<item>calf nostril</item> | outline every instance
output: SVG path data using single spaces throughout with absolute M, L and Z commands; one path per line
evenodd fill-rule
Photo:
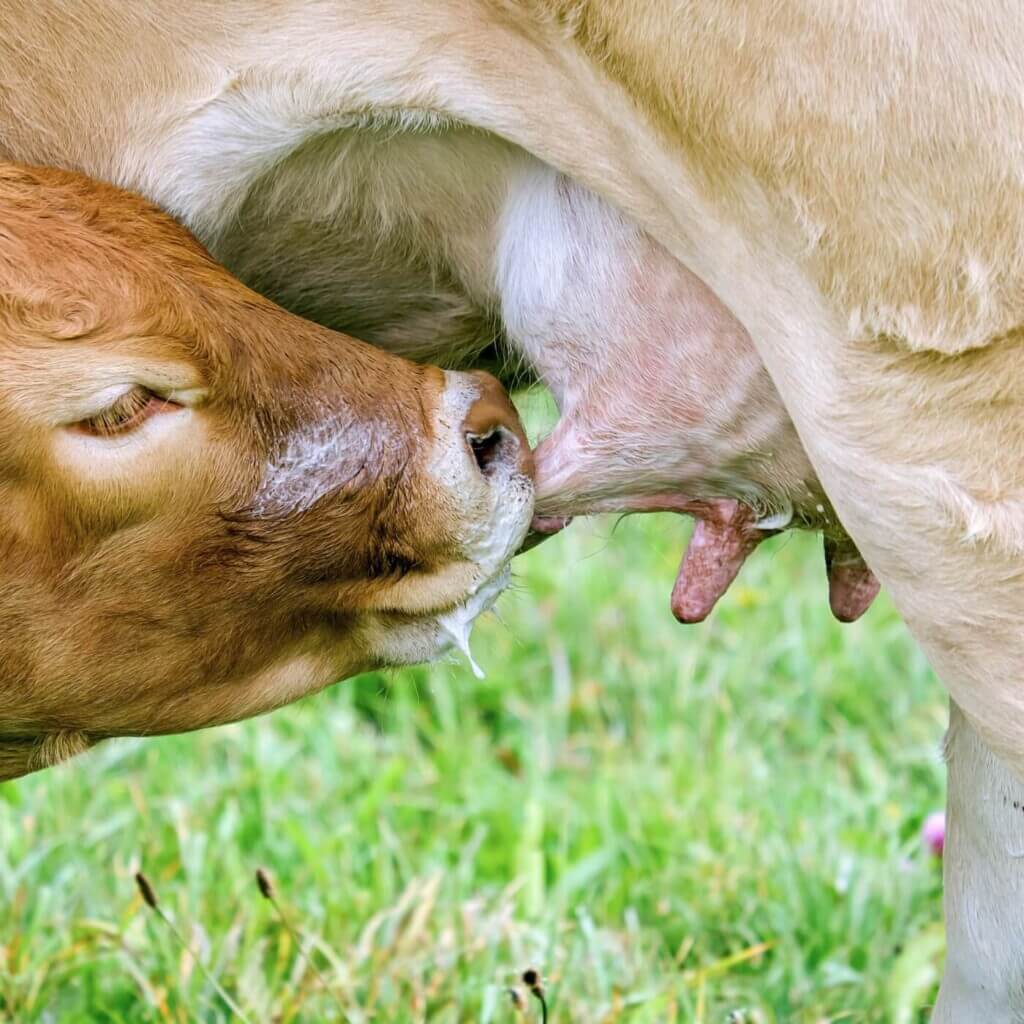
M 465 433 L 466 441 L 481 473 L 486 477 L 490 477 L 501 464 L 514 465 L 518 449 L 518 440 L 509 432 L 501 427 L 495 427 L 483 434 Z
M 482 371 L 472 371 L 467 375 L 477 395 L 468 409 L 461 425 L 462 440 L 483 476 L 493 478 L 500 467 L 502 472 L 518 473 L 533 478 L 532 452 L 516 410 L 501 384 L 492 376 Z

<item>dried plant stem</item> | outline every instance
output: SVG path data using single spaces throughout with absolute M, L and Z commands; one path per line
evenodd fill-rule
M 540 1003 L 542 1015 L 542 1024 L 548 1024 L 548 1007 L 544 990 L 539 973 L 533 969 L 529 969 L 523 972 L 522 981 L 528 988 L 531 993 Z
M 548 1024 L 548 1007 L 543 989 L 538 988 L 530 989 L 535 998 L 540 1002 L 542 1015 L 542 1024 Z
M 208 970 L 160 906 L 157 900 L 155 892 L 146 876 L 141 872 L 136 872 L 135 880 L 141 896 L 146 905 L 158 916 L 182 950 L 188 953 L 203 976 L 213 987 L 235 1016 L 246 1024 L 252 1024 L 249 1018 L 213 975 Z
M 309 968 L 313 971 L 325 992 L 329 994 L 345 1020 L 349 1018 L 338 996 L 312 958 L 304 948 L 299 935 L 288 919 L 276 897 L 276 893 L 269 874 L 262 867 L 256 870 L 257 885 L 262 896 L 271 903 L 279 920 L 293 940 L 300 955 Z

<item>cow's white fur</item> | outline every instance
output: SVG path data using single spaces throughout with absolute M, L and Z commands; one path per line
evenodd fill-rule
M 610 358 L 602 339 L 613 309 L 624 307 L 623 291 L 633 269 L 638 229 L 596 196 L 563 182 L 553 169 L 537 161 L 524 162 L 509 178 L 508 195 L 498 227 L 495 266 L 503 326 L 529 361 L 538 368 L 561 409 L 583 397 L 573 387 L 585 378 L 579 370 L 606 362 Z M 568 333 L 574 342 L 553 353 L 549 342 Z
M 495 226 L 513 167 L 527 156 L 492 136 L 434 120 L 403 132 L 374 120 L 360 129 L 341 129 L 308 144 L 255 182 L 236 216 L 223 222 L 207 239 L 214 252 L 252 286 L 275 295 L 289 307 L 404 354 L 454 363 L 493 341 L 495 294 L 491 270 Z M 253 234 L 266 235 L 266 244 L 252 245 Z M 365 274 L 367 264 L 376 267 L 372 279 Z
M 890 591 L 977 735 L 1019 776 L 1024 769 L 1024 579 L 1020 496 L 1024 493 L 1024 360 L 1020 357 L 1024 270 L 1023 80 L 1024 8 L 1015 0 L 909 5 L 876 1 L 826 5 L 790 0 L 759 4 L 707 3 L 698 14 L 673 0 L 352 0 L 344 5 L 278 4 L 75 1 L 79 9 L 5 0 L 0 55 L 0 150 L 10 157 L 69 165 L 138 189 L 170 208 L 218 248 L 244 211 L 245 193 L 314 133 L 360 125 L 359 118 L 391 111 L 450 119 L 502 138 L 573 177 L 616 205 L 704 280 L 750 331 L 846 528 Z M 976 943 L 953 941 L 943 1021 L 978 1021 L 1024 1013 L 1019 970 L 972 983 Z M 978 874 L 998 865 L 1005 824 L 998 813 L 963 817 Z M 961 775 L 953 817 L 985 802 L 995 763 L 979 757 L 978 770 Z M 1017 967 L 1024 959 L 1016 934 L 992 930 L 985 939 Z M 953 937 L 972 897 L 947 903 Z M 965 862 L 951 857 L 947 883 L 953 888 Z M 999 927 L 997 917 L 976 920 L 978 932 Z

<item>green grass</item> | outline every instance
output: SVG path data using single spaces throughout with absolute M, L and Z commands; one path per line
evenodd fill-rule
M 508 1022 L 540 1019 L 534 1003 L 518 1019 L 505 990 L 528 965 L 545 972 L 554 1022 L 876 1022 L 916 1024 L 932 998 L 941 954 L 939 870 L 918 845 L 920 820 L 944 801 L 938 749 L 946 715 L 943 693 L 884 597 L 860 624 L 842 627 L 828 617 L 820 547 L 811 537 L 782 538 L 763 546 L 708 624 L 683 628 L 671 618 L 667 601 L 687 530 L 684 520 L 661 516 L 579 524 L 518 561 L 518 588 L 475 631 L 473 649 L 489 675 L 481 682 L 455 662 L 350 681 L 265 718 L 189 736 L 109 743 L 66 766 L 0 787 L 0 1017 L 19 1022 L 220 1021 L 234 1019 L 216 991 L 140 901 L 131 876 L 143 866 L 165 910 L 225 989 L 254 1021 Z M 326 995 L 252 881 L 261 864 L 273 873 L 282 903 L 333 990 Z

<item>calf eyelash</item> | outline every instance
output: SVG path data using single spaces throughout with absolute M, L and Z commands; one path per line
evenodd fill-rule
M 180 405 L 160 396 L 141 386 L 135 386 L 120 396 L 110 405 L 99 413 L 76 424 L 78 430 L 96 437 L 110 437 L 126 433 L 137 428 L 152 416 L 158 413 L 180 409 Z

